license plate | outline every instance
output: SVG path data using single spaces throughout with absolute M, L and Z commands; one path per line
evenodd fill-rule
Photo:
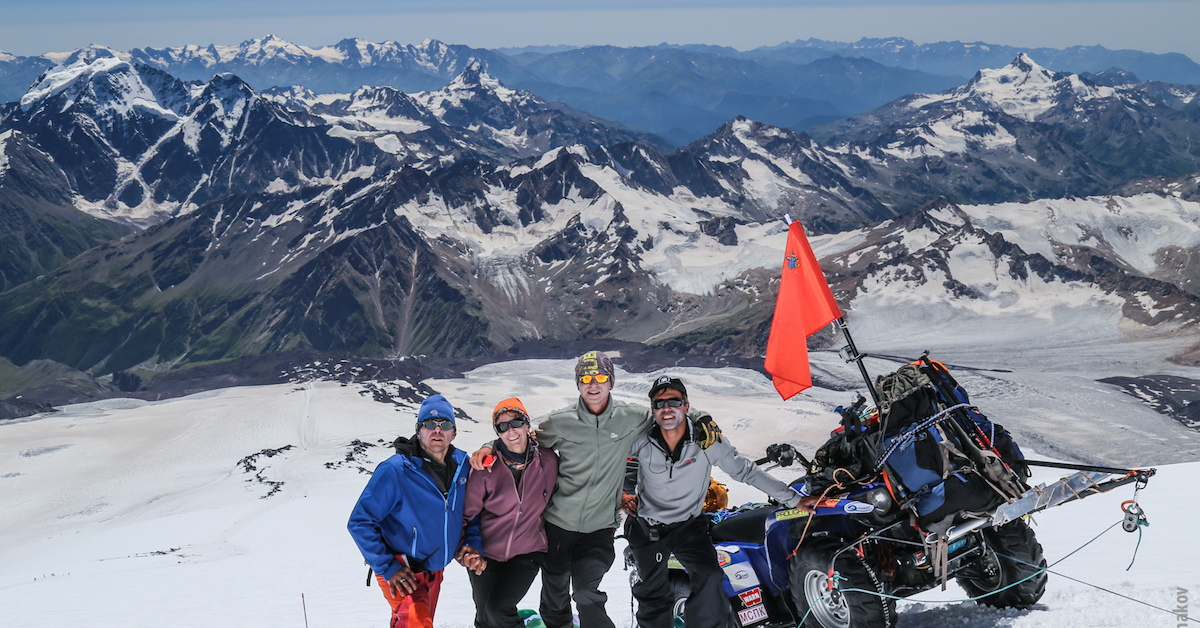
M 737 612 L 742 626 L 746 626 L 767 619 L 767 612 L 765 606 L 760 604 Z

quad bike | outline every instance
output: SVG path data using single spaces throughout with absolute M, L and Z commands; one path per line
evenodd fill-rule
M 813 513 L 774 504 L 751 504 L 707 515 L 712 519 L 711 535 L 725 580 L 724 591 L 731 603 L 734 627 L 802 625 L 811 628 L 891 628 L 897 622 L 896 601 L 954 580 L 977 602 L 997 607 L 1029 608 L 1043 596 L 1047 578 L 1042 548 L 1024 518 L 1034 512 L 1132 483 L 1140 490 L 1156 470 L 1131 470 L 1011 459 L 1011 451 L 997 445 L 1004 428 L 989 424 L 990 434 L 962 406 L 945 410 L 941 429 L 934 432 L 924 417 L 896 431 L 902 438 L 883 438 L 896 407 L 895 399 L 882 422 L 874 409 L 863 410 L 861 401 L 842 413 L 842 426 L 810 462 L 787 444 L 771 445 L 759 465 L 787 466 L 799 459 L 809 472 L 790 484 L 798 489 L 818 487 L 824 495 Z M 884 450 L 881 444 L 906 440 L 955 440 L 962 457 L 936 482 L 913 488 L 901 453 L 905 445 Z M 1001 490 L 980 497 L 944 484 L 964 475 L 963 485 L 973 489 L 998 482 L 973 466 L 968 428 L 978 433 L 973 446 L 985 445 L 992 453 L 983 460 L 1010 473 L 1007 496 Z M 1016 470 L 1027 464 L 1070 468 L 1077 473 L 1030 489 Z M 680 628 L 689 588 L 685 569 L 672 558 L 669 572 L 676 600 L 676 628 Z M 1146 520 L 1135 503 L 1126 509 L 1125 530 L 1132 531 Z M 943 495 L 931 511 L 931 496 L 940 489 Z M 627 564 L 637 570 L 627 551 Z

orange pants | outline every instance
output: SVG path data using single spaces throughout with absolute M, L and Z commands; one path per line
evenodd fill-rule
M 390 628 L 431 628 L 443 578 L 443 569 L 429 575 L 425 571 L 415 574 L 416 589 L 412 594 L 397 598 L 392 595 L 387 581 L 376 573 L 376 579 L 392 609 Z

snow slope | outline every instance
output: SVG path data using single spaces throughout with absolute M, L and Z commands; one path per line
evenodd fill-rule
M 113 400 L 67 407 L 61 412 L 0 424 L 0 615 L 3 625 L 24 627 L 83 625 L 98 627 L 217 626 L 387 626 L 387 608 L 376 589 L 363 586 L 366 570 L 345 529 L 345 520 L 367 477 L 357 467 L 371 468 L 390 453 L 390 447 L 368 447 L 356 455 L 349 445 L 354 438 L 373 443 L 411 432 L 413 406 L 377 403 L 363 384 L 302 383 L 230 389 L 161 402 Z M 1140 498 L 1150 519 L 1133 567 L 1125 572 L 1138 538 L 1115 529 L 1055 567 L 1056 571 L 1164 608 L 1175 608 L 1178 588 L 1196 591 L 1200 547 L 1189 539 L 1200 507 L 1187 496 L 1200 463 L 1164 466 Z M 759 455 L 768 442 L 785 439 L 809 451 L 835 423 L 827 408 L 848 394 L 817 388 L 791 402 L 780 402 L 762 375 L 735 369 L 676 369 L 688 382 L 695 404 L 718 415 L 727 435 L 749 455 Z M 957 589 L 924 593 L 922 602 L 902 602 L 900 627 L 996 626 L 1074 628 L 1102 626 L 1175 626 L 1176 617 L 1053 575 L 1045 598 L 1031 611 L 997 611 L 965 603 L 933 603 L 962 597 Z M 535 414 L 544 414 L 571 397 L 570 361 L 538 360 L 490 365 L 453 380 L 427 381 L 473 417 L 485 419 L 495 399 L 518 393 Z M 1051 563 L 1059 560 L 1120 518 L 1119 503 L 1133 493 L 1128 488 L 1039 514 L 1037 532 Z M 473 613 L 466 576 L 458 566 L 449 567 L 437 626 L 470 627 Z M 629 626 L 627 579 L 618 562 L 604 580 L 614 618 L 619 626 Z M 630 400 L 642 400 L 654 374 L 617 374 L 617 395 Z M 461 419 L 457 445 L 471 450 L 489 437 L 479 424 Z M 733 502 L 758 499 L 753 489 L 731 484 Z M 291 446 L 272 457 L 250 455 Z M 789 481 L 799 472 L 787 469 L 776 473 Z M 523 606 L 534 606 L 536 584 Z M 393 395 L 408 384 L 388 383 Z

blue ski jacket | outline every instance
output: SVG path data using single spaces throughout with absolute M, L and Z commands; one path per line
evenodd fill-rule
M 419 566 L 409 565 L 416 571 L 422 568 L 434 572 L 442 569 L 454 558 L 463 536 L 463 512 L 467 478 L 470 468 L 467 454 L 455 448 L 447 454 L 458 464 L 447 494 L 443 495 L 436 482 L 423 468 L 423 460 L 420 456 L 397 453 L 378 465 L 351 514 L 348 525 L 350 533 L 371 568 L 385 579 L 390 579 L 402 566 L 393 554 L 400 554 L 420 562 Z M 478 550 L 481 546 L 477 521 L 465 531 L 466 544 Z

